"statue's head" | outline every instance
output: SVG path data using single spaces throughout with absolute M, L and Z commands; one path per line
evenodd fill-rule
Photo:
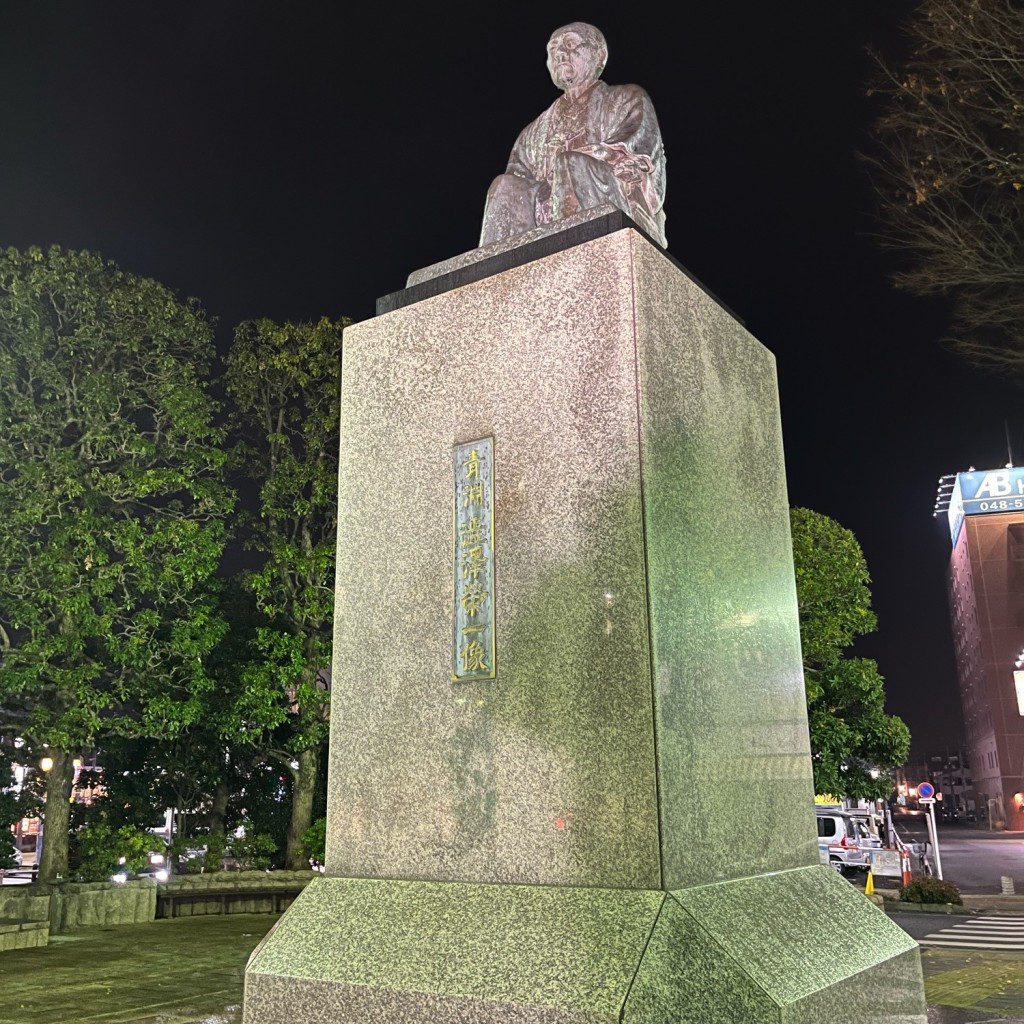
M 599 78 L 607 62 L 608 50 L 604 35 L 595 27 L 586 23 L 574 22 L 557 29 L 551 36 L 547 45 L 547 67 L 554 83 L 560 90 L 576 92 L 590 85 Z

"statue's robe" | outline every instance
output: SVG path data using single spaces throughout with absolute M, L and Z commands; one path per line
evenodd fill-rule
M 488 193 L 481 244 L 503 239 L 604 203 L 616 204 L 662 247 L 666 246 L 664 229 L 665 161 L 662 141 L 652 103 L 644 90 L 634 85 L 611 86 L 599 81 L 574 101 L 565 94 L 522 131 L 513 148 L 505 174 L 496 179 Z

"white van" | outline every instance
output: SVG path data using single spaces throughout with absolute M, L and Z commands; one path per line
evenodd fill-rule
M 870 850 L 882 848 L 882 842 L 876 833 L 872 831 L 868 812 L 861 810 L 845 810 L 836 806 L 818 805 L 816 811 L 819 857 L 820 861 L 845 875 L 855 872 L 867 871 L 871 862 Z

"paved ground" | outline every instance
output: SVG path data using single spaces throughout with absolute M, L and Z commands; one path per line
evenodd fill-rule
M 989 832 L 984 829 L 953 825 L 944 825 L 939 827 L 939 845 L 944 877 L 958 885 L 962 893 L 1000 893 L 1003 875 L 1011 878 L 1018 893 L 1024 894 L 1024 833 Z M 920 821 L 912 825 L 897 824 L 897 828 L 907 841 L 921 842 L 927 839 L 927 834 Z
M 1016 1024 L 1024 1024 L 1024 957 L 1018 954 L 1000 953 L 975 953 L 963 950 L 928 948 L 921 951 L 924 972 L 930 1024 L 956 1024 L 986 1021 L 1012 1021 Z
M 231 915 L 224 917 L 181 919 L 99 930 L 55 937 L 48 948 L 0 953 L 0 1024 L 239 1024 L 241 1018 L 242 972 L 249 954 L 276 919 L 273 915 Z M 1024 955 L 928 948 L 922 951 L 930 1024 L 975 1024 L 996 1021 L 1024 1024 Z
M 277 918 L 273 915 L 233 915 L 163 921 L 55 936 L 46 948 L 0 953 L 0 1024 L 208 1024 L 237 1024 L 241 1018 L 243 968 L 250 953 Z

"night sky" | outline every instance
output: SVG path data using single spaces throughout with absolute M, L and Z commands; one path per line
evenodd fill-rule
M 668 159 L 667 235 L 671 254 L 738 315 L 777 358 L 791 502 L 832 516 L 857 534 L 871 569 L 879 632 L 857 648 L 880 662 L 892 711 L 905 718 L 922 750 L 955 746 L 962 732 L 944 590 L 949 534 L 931 515 L 937 478 L 947 472 L 1005 464 L 1007 419 L 1018 460 L 1024 448 L 1019 390 L 968 367 L 938 346 L 947 306 L 893 292 L 887 279 L 894 260 L 873 242 L 872 193 L 858 152 L 870 146 L 867 130 L 876 111 L 864 88 L 872 66 L 866 46 L 901 53 L 900 21 L 911 8 L 901 0 L 730 2 L 676 5 L 670 28 L 648 3 L 423 4 L 401 16 L 394 5 L 329 3 L 41 0 L 0 9 L 0 245 L 87 248 L 200 301 L 217 322 L 222 350 L 242 319 L 369 318 L 377 297 L 402 288 L 409 272 L 475 247 L 487 184 L 502 170 L 518 131 L 558 96 L 545 70 L 545 44 L 552 30 L 572 20 L 589 20 L 604 31 L 611 51 L 605 81 L 643 85 L 657 110 Z

